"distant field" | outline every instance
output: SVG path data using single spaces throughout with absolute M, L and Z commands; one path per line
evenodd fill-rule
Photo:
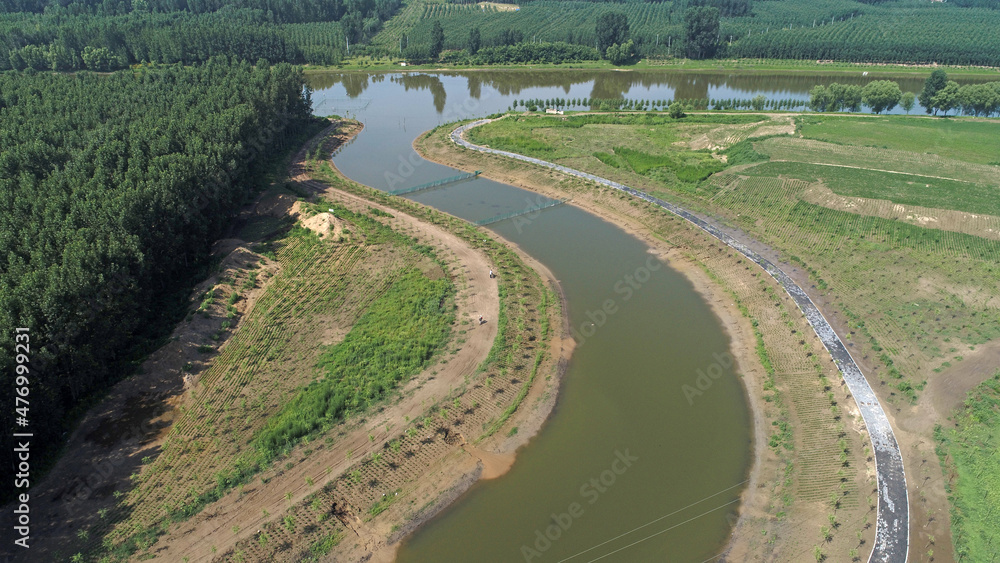
M 404 30 L 412 44 L 429 44 L 431 27 L 434 21 L 441 21 L 445 34 L 445 47 L 451 49 L 466 48 L 470 28 L 480 26 L 484 43 L 489 45 L 502 30 L 513 29 L 522 32 L 526 41 L 570 41 L 574 43 L 593 46 L 596 38 L 595 25 L 601 14 L 610 11 L 623 11 L 628 15 L 632 33 L 637 36 L 655 38 L 655 33 L 661 33 L 665 44 L 671 32 L 676 39 L 682 33 L 679 21 L 670 23 L 671 2 L 656 3 L 636 2 L 622 4 L 579 1 L 562 1 L 544 0 L 526 3 L 517 11 L 502 11 L 494 7 L 482 8 L 476 4 L 452 4 L 424 3 L 417 0 L 409 0 L 398 18 L 406 22 L 397 24 L 395 19 L 390 21 L 383 32 L 374 38 L 373 43 L 387 43 L 384 35 L 398 33 L 397 28 Z M 420 12 L 419 19 L 414 20 L 412 14 L 416 11 Z
M 995 121 L 985 120 L 952 119 L 944 120 L 914 119 L 893 116 L 886 119 L 872 118 L 855 118 L 851 119 L 805 116 L 800 119 L 802 135 L 806 138 L 844 144 L 874 146 L 920 153 L 927 153 L 979 164 L 1000 164 L 1000 146 L 997 142 L 997 125 Z
M 865 2 L 849 0 L 818 0 L 814 1 L 774 0 L 751 3 L 750 13 L 741 11 L 739 2 L 731 2 L 720 23 L 720 58 L 827 60 L 886 63 L 934 62 L 942 64 L 1000 65 L 1000 40 L 994 32 L 1000 24 L 1000 11 L 929 2 Z M 545 0 L 523 3 L 518 11 L 503 11 L 491 5 L 431 2 L 423 0 L 407 0 L 403 8 L 371 42 L 381 46 L 398 45 L 399 38 L 405 33 L 412 44 L 429 44 L 432 23 L 440 20 L 445 32 L 445 48 L 465 49 L 470 28 L 478 26 L 487 45 L 504 29 L 518 29 L 527 41 L 565 41 L 594 46 L 596 20 L 602 13 L 612 10 L 626 13 L 636 46 L 642 56 L 684 57 L 684 31 L 683 22 L 684 2 L 597 2 Z
M 767 162 L 744 172 L 748 175 L 755 176 L 795 178 L 809 182 L 821 181 L 834 192 L 841 195 L 890 200 L 896 203 L 1000 216 L 1000 194 L 997 186 L 879 171 L 793 162 Z

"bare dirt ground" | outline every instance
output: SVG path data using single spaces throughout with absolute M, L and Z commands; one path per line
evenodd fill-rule
M 506 4 L 494 2 L 479 2 L 476 6 L 485 7 L 490 7 L 498 11 L 503 12 L 512 12 L 517 10 L 520 8 L 516 5 L 510 4 Z
M 843 409 L 854 403 L 841 384 L 823 390 L 815 379 L 818 371 L 812 356 L 823 349 L 801 314 L 790 337 L 787 331 L 787 321 L 774 313 L 775 304 L 755 298 L 753 289 L 763 284 L 776 284 L 768 277 L 720 259 L 715 251 L 726 252 L 698 240 L 699 232 L 662 236 L 663 216 L 611 190 L 575 184 L 555 172 L 459 149 L 446 139 L 447 132 L 416 140 L 415 147 L 424 158 L 461 169 L 482 169 L 482 176 L 555 197 L 573 196 L 572 204 L 610 221 L 648 243 L 656 252 L 672 258 L 672 265 L 687 276 L 716 312 L 730 336 L 732 353 L 738 358 L 755 424 L 756 444 L 754 461 L 731 543 L 721 556 L 728 561 L 765 560 L 803 560 L 813 557 L 813 548 L 819 544 L 829 559 L 851 561 L 848 552 L 853 548 L 864 554 L 874 539 L 873 508 L 863 497 L 875 488 L 873 460 L 862 455 L 868 436 L 859 432 L 840 433 L 849 445 L 851 466 L 845 475 L 851 494 L 849 503 L 835 509 L 830 508 L 826 493 L 818 495 L 810 489 L 817 478 L 837 489 L 836 464 L 826 462 L 837 453 L 815 448 L 814 438 L 799 436 L 795 448 L 810 457 L 808 473 L 791 481 L 785 473 L 787 460 L 779 459 L 774 450 L 765 446 L 777 413 L 773 405 L 765 400 L 762 388 L 764 371 L 756 354 L 753 330 L 727 291 L 734 291 L 749 299 L 772 350 L 779 350 L 781 355 L 771 360 L 779 367 L 775 379 L 793 407 L 789 416 L 800 427 L 816 428 L 824 440 L 837 442 L 835 424 L 813 411 L 829 408 L 825 395 L 832 392 Z M 830 512 L 836 512 L 837 526 L 829 541 L 820 534 Z M 821 372 L 832 381 L 840 381 L 832 361 L 825 353 Z M 726 289 L 702 271 L 703 266 L 725 278 Z M 753 248 L 771 259 L 778 258 L 772 250 Z M 792 504 L 783 504 L 786 494 Z M 765 326 L 764 317 L 772 326 Z

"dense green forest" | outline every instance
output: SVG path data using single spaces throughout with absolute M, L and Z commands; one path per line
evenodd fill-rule
M 0 9 L 0 69 L 73 70 L 83 69 L 104 71 L 144 62 L 193 64 L 217 55 L 225 55 L 248 61 L 332 64 L 339 62 L 351 43 L 353 54 L 365 48 L 357 45 L 374 36 L 399 7 L 400 0 L 190 0 L 75 0 L 16 0 L 3 3 Z
M 443 53 L 445 62 L 476 64 L 539 62 L 570 62 L 593 59 L 596 55 L 626 64 L 640 57 L 768 58 L 889 63 L 929 63 L 1000 66 L 1000 13 L 997 2 L 984 0 L 929 2 L 925 0 L 688 0 L 646 1 L 526 0 L 508 8 L 462 0 L 447 3 L 410 0 L 9 0 L 0 4 L 0 69 L 109 70 L 146 62 L 193 64 L 221 54 L 248 60 L 334 65 L 353 55 L 400 56 L 416 62 L 435 60 Z M 619 45 L 633 41 L 627 52 L 608 53 L 599 23 L 610 15 L 624 18 L 628 28 Z M 525 43 L 547 45 L 526 51 L 500 49 L 476 58 L 479 47 L 505 47 Z M 471 29 L 476 29 L 479 37 L 470 43 Z
M 466 49 L 470 28 L 479 27 L 483 44 L 498 44 L 507 30 L 516 29 L 526 42 L 562 42 L 599 48 L 603 57 L 607 55 L 597 27 L 601 17 L 610 12 L 625 14 L 629 24 L 629 37 L 640 57 L 763 58 L 847 61 L 873 63 L 927 63 L 1000 66 L 1000 16 L 999 3 L 992 0 L 962 0 L 955 2 L 931 2 L 927 0 L 703 0 L 643 1 L 529 0 L 518 2 L 518 11 L 480 6 L 462 1 L 447 4 L 408 0 L 405 7 L 371 42 L 397 55 L 405 46 L 429 45 L 431 27 L 439 21 L 444 31 L 444 49 Z M 689 25 L 695 12 L 703 20 L 707 9 L 719 10 L 717 26 L 700 26 L 694 34 Z M 694 48 L 688 43 L 697 38 Z
M 6 389 L 14 389 L 14 327 L 30 328 L 30 428 L 34 435 L 33 461 L 57 448 L 65 428 L 66 414 L 96 391 L 104 389 L 132 370 L 141 355 L 144 340 L 157 337 L 157 326 L 171 297 L 183 292 L 205 261 L 212 241 L 217 239 L 256 183 L 268 152 L 283 149 L 311 118 L 311 99 L 301 70 L 285 63 L 270 66 L 262 60 L 255 65 L 219 57 L 197 67 L 148 68 L 111 74 L 0 73 L 0 295 L 0 364 Z M 13 407 L 4 411 L 5 428 L 13 428 Z M 3 449 L 11 455 L 10 432 L 3 435 Z M 4 497 L 13 483 L 4 482 Z

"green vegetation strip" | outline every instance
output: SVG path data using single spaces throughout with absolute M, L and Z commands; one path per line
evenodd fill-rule
M 274 452 L 295 443 L 300 438 L 337 422 L 345 411 L 361 411 L 385 396 L 390 391 L 426 366 L 448 337 L 454 318 L 454 306 L 450 301 L 454 292 L 450 282 L 444 279 L 432 280 L 417 270 L 412 270 L 399 277 L 355 324 L 343 341 L 331 347 L 321 355 L 318 366 L 325 372 L 325 377 L 309 385 L 274 417 L 256 438 L 257 447 L 263 452 Z
M 524 347 L 528 341 L 520 322 L 513 326 L 510 321 L 511 312 L 517 312 L 519 317 L 525 313 L 522 302 L 524 295 L 518 294 L 533 285 L 540 294 L 537 316 L 541 321 L 541 341 L 534 343 L 540 347 L 536 353 L 531 372 L 514 401 L 496 421 L 484 429 L 484 433 L 477 441 L 483 439 L 496 432 L 518 408 L 529 390 L 547 349 L 545 337 L 549 334 L 549 311 L 553 304 L 558 305 L 536 272 L 522 262 L 516 253 L 491 237 L 484 237 L 480 228 L 458 218 L 408 200 L 363 185 L 345 178 L 333 169 L 328 160 L 315 162 L 314 176 L 334 188 L 348 192 L 407 213 L 413 216 L 445 228 L 460 237 L 474 247 L 484 251 L 495 264 L 506 264 L 507 274 L 498 278 L 498 291 L 501 304 L 497 318 L 498 334 L 487 357 L 477 368 L 477 374 L 498 367 L 502 373 L 511 366 L 514 357 L 524 353 Z
M 894 203 L 960 211 L 979 214 L 1000 215 L 1000 197 L 995 186 L 938 178 L 867 169 L 851 168 L 841 166 L 795 162 L 768 162 L 740 173 L 748 176 L 783 177 L 795 178 L 810 182 L 821 181 L 835 193 L 846 196 L 888 200 Z
M 944 429 L 939 425 L 934 431 L 939 444 L 937 452 L 946 468 L 952 471 L 948 485 L 949 499 L 953 505 L 951 517 L 956 556 L 959 561 L 995 561 L 1000 540 L 1000 529 L 997 525 L 997 511 L 1000 506 L 1000 371 L 970 393 L 964 405 L 954 418 L 956 428 Z

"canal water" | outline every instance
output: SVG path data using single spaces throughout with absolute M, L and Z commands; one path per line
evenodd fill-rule
M 578 345 L 565 375 L 556 409 L 540 434 L 518 452 L 512 471 L 498 479 L 480 483 L 404 541 L 397 560 L 408 563 L 532 561 L 538 562 L 639 561 L 703 562 L 718 555 L 728 540 L 752 456 L 751 425 L 745 397 L 728 355 L 728 340 L 718 320 L 684 277 L 651 255 L 644 244 L 617 227 L 573 206 L 547 208 L 528 220 L 504 220 L 489 227 L 546 265 L 561 282 Z M 367 74 L 357 73 L 310 75 L 316 115 L 342 114 L 362 121 L 366 128 L 333 158 L 339 169 L 354 180 L 382 190 L 400 189 L 458 174 L 456 170 L 420 159 L 411 147 L 421 132 L 455 120 L 483 116 L 508 108 L 516 98 L 610 98 L 653 99 L 756 96 L 803 97 L 816 82 L 851 82 L 844 78 L 584 71 L 485 71 L 462 73 Z M 412 194 L 412 199 L 472 221 L 524 209 L 545 200 L 533 193 L 485 179 L 475 179 Z M 689 402 L 681 387 L 707 372 L 723 374 L 705 394 Z M 918 80 L 902 89 L 920 90 Z

